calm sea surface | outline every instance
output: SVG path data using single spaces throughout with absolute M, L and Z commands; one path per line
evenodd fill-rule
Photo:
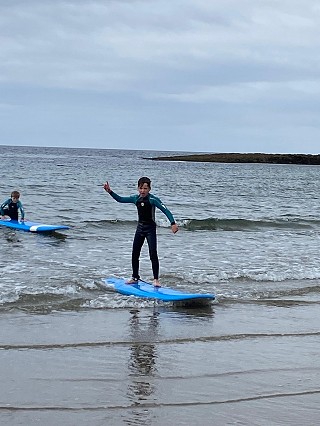
M 0 290 L 0 424 L 11 425 L 198 425 L 317 425 L 319 420 L 320 383 L 320 269 L 319 258 L 320 236 L 320 166 L 198 163 L 154 161 L 149 159 L 168 152 L 18 147 L 0 146 L 1 172 L 1 203 L 15 189 L 19 190 L 28 221 L 70 225 L 69 231 L 50 234 L 33 234 L 1 227 Z M 131 247 L 137 215 L 135 206 L 115 202 L 102 188 L 107 179 L 112 189 L 121 195 L 135 194 L 137 181 L 140 176 L 150 176 L 153 191 L 173 213 L 180 229 L 176 235 L 172 234 L 166 217 L 157 210 L 160 277 L 162 284 L 189 291 L 214 292 L 218 300 L 209 306 L 179 306 L 121 296 L 103 287 L 103 278 L 110 276 L 131 277 Z M 141 275 L 146 280 L 153 278 L 146 245 L 141 255 Z

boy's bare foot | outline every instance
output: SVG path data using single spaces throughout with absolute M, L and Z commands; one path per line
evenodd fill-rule
M 158 279 L 154 279 L 153 283 L 154 285 L 154 287 L 161 287 L 161 285 Z
M 136 278 L 132 278 L 128 280 L 127 279 L 126 284 L 132 284 L 130 285 L 135 284 L 139 283 L 138 282 L 138 279 Z

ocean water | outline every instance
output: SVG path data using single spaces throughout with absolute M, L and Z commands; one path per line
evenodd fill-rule
M 315 166 L 255 164 L 228 164 L 155 161 L 151 158 L 168 152 L 24 147 L 0 146 L 1 172 L 1 196 L 4 201 L 13 189 L 19 189 L 28 220 L 70 226 L 70 230 L 49 234 L 35 234 L 1 228 L 0 291 L 1 367 L 0 416 L 6 424 L 86 425 L 122 424 L 131 425 L 212 425 L 239 424 L 274 425 L 317 424 L 320 387 L 319 342 L 320 269 L 319 260 L 320 232 L 320 168 Z M 193 292 L 214 292 L 218 298 L 211 306 L 194 307 L 178 306 L 122 296 L 104 288 L 103 279 L 108 276 L 131 277 L 131 247 L 137 216 L 135 206 L 115 202 L 102 188 L 107 179 L 112 189 L 121 195 L 135 194 L 137 181 L 140 176 L 150 176 L 153 191 L 171 210 L 179 226 L 179 233 L 172 235 L 166 216 L 157 211 L 160 276 L 162 284 Z M 142 250 L 140 275 L 146 280 L 153 279 L 146 245 Z

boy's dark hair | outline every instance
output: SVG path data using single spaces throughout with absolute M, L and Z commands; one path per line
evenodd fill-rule
M 11 198 L 18 198 L 16 199 L 20 198 L 20 192 L 18 191 L 12 191 L 11 194 Z
M 150 189 L 151 187 L 151 180 L 147 177 L 141 177 L 138 181 L 138 187 L 144 186 L 142 185 L 146 183 Z

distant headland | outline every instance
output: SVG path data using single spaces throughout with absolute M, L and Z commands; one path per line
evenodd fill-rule
M 276 154 L 254 153 L 215 153 L 211 154 L 192 154 L 182 155 L 162 156 L 150 158 L 144 158 L 147 159 L 162 161 L 179 161 L 202 162 L 238 163 L 257 163 L 280 164 L 289 164 L 312 165 L 320 165 L 320 154 Z

